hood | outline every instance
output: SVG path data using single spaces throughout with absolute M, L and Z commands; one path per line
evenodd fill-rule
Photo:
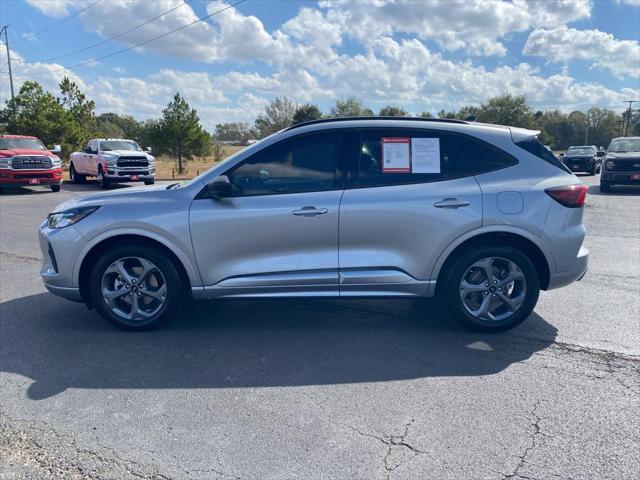
M 127 188 L 108 192 L 92 194 L 74 198 L 55 207 L 51 213 L 55 213 L 72 208 L 88 206 L 121 205 L 126 208 L 130 208 L 137 203 L 159 201 L 166 199 L 168 195 L 176 190 L 167 190 L 165 185 L 152 186 L 146 186 Z
M 607 152 L 607 158 L 618 159 L 633 159 L 640 158 L 640 152 Z
M 128 156 L 133 156 L 148 157 L 152 156 L 147 153 L 147 152 L 135 150 L 111 150 L 107 151 L 103 151 L 102 153 L 111 155 Z
M 43 156 L 52 157 L 57 156 L 49 151 L 45 150 L 45 151 L 41 150 L 29 149 L 8 149 L 6 150 L 0 150 L 0 157 L 9 157 L 13 156 L 22 155 Z

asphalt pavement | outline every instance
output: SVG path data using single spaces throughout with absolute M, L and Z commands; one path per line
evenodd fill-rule
M 495 335 L 471 333 L 459 328 L 434 300 L 240 300 L 190 304 L 172 324 L 159 331 L 133 334 L 113 329 L 94 312 L 47 293 L 39 278 L 40 257 L 36 227 L 56 203 L 97 190 L 96 185 L 65 185 L 59 194 L 38 187 L 0 196 L 0 478 L 183 479 L 629 479 L 640 477 L 640 189 L 627 188 L 600 194 L 596 177 L 581 177 L 590 186 L 585 215 L 588 234 L 585 243 L 591 252 L 589 273 L 580 283 L 542 294 L 534 314 L 515 330 Z

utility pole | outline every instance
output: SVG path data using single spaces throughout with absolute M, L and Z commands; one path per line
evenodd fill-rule
M 623 128 L 623 136 L 627 136 L 631 120 L 632 112 L 632 104 L 635 103 L 640 103 L 640 100 L 629 100 L 624 102 L 629 104 L 628 108 L 623 115 L 623 119 L 624 123 Z
M 14 87 L 12 73 L 11 64 L 11 60 L 9 47 L 7 31 L 8 29 L 8 25 L 5 25 L 0 32 L 0 36 L 3 30 L 4 32 L 5 40 L 5 44 L 7 56 L 8 68 L 9 77 L 10 81 L 11 99 L 14 100 Z

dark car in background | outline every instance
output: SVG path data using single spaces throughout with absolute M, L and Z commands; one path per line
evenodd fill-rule
M 600 172 L 602 167 L 602 160 L 603 152 L 599 152 L 596 146 L 591 145 L 589 146 L 572 146 L 567 150 L 563 160 L 566 166 L 573 172 L 587 172 L 590 176 Z
M 612 185 L 640 185 L 640 137 L 619 137 L 612 140 L 606 152 L 606 156 L 600 181 L 600 190 L 604 192 L 610 191 Z

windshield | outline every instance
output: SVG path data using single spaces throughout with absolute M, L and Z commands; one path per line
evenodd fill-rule
M 21 149 L 25 149 L 45 151 L 47 150 L 43 144 L 39 140 L 31 138 L 5 138 L 0 138 L 0 150 Z
M 118 140 L 112 140 L 108 141 L 100 141 L 100 151 L 123 150 L 129 150 L 142 151 L 141 147 L 136 143 L 132 141 Z
M 617 139 L 612 141 L 608 149 L 608 152 L 616 152 L 620 153 L 627 152 L 640 152 L 640 138 L 630 138 L 626 139 Z
M 566 154 L 569 155 L 593 155 L 596 153 L 593 148 L 587 147 L 572 147 L 567 150 Z

